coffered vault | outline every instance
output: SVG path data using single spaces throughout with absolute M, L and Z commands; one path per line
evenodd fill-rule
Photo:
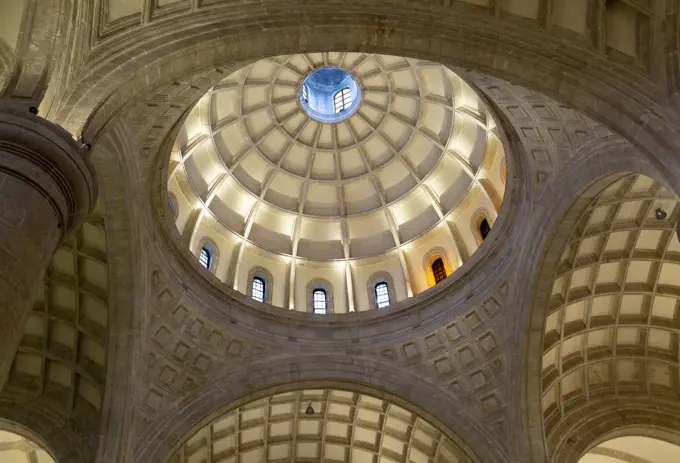
M 469 462 L 469 458 L 449 439 L 425 420 L 398 406 L 370 396 L 341 390 L 302 390 L 271 396 L 242 406 L 231 412 L 218 418 L 192 436 L 169 461 L 176 463 L 204 460 L 211 461 L 251 461 L 264 462 L 287 461 L 322 461 L 326 462 L 365 461 L 429 462 Z
M 101 199 L 83 227 L 65 239 L 48 268 L 45 283 L 22 327 L 24 333 L 0 396 L 0 426 L 5 432 L 0 451 L 19 449 L 18 462 L 49 454 L 58 462 L 279 461 L 385 461 L 578 462 L 627 450 L 621 439 L 653 438 L 676 444 L 680 430 L 678 395 L 678 199 L 680 170 L 677 98 L 678 2 L 674 0 L 454 0 L 448 1 L 238 2 L 195 0 L 27 0 L 2 8 L 0 26 L 0 112 L 38 109 L 41 117 L 68 129 L 96 168 Z M 370 311 L 370 298 L 324 316 L 306 313 L 308 303 L 283 292 L 273 304 L 253 302 L 247 289 L 250 271 L 205 272 L 196 259 L 204 224 L 220 229 L 208 220 L 191 223 L 191 209 L 208 216 L 217 202 L 207 200 L 214 185 L 199 152 L 187 156 L 204 129 L 216 156 L 230 152 L 241 136 L 262 153 L 225 164 L 245 195 L 283 215 L 349 222 L 365 200 L 336 194 L 330 205 L 304 201 L 288 208 L 285 197 L 329 183 L 340 189 L 364 179 L 378 212 L 392 207 L 387 191 L 370 185 L 396 178 L 373 167 L 379 151 L 370 151 L 355 164 L 320 166 L 308 159 L 289 166 L 266 137 L 297 135 L 285 125 L 297 117 L 298 87 L 307 72 L 321 64 L 343 67 L 342 55 L 375 65 L 375 70 L 356 71 L 365 105 L 323 137 L 323 127 L 306 140 L 307 148 L 328 142 L 332 152 L 382 140 L 390 153 L 384 166 L 425 150 L 396 141 L 408 130 L 446 148 L 457 133 L 479 130 L 485 156 L 468 156 L 469 178 L 492 179 L 494 190 L 478 184 L 494 228 L 483 243 L 464 236 L 442 193 L 466 166 L 465 157 L 441 150 L 454 165 L 430 196 L 427 175 L 415 169 L 411 191 L 428 201 L 408 219 L 433 206 L 432 220 L 414 220 L 424 235 L 449 219 L 453 251 L 448 277 L 435 286 L 402 287 L 398 303 Z M 279 256 L 348 263 L 401 249 L 404 221 L 368 228 L 390 235 L 360 247 L 349 229 L 332 255 L 333 245 L 294 253 L 276 248 L 254 224 L 277 228 L 253 214 L 248 234 L 234 226 L 232 232 Z M 389 86 L 399 87 L 427 112 L 410 117 Z M 273 76 L 297 58 L 312 65 L 288 80 Z M 247 123 L 261 108 L 274 114 L 271 129 Z M 265 163 L 275 175 L 249 183 L 248 175 L 261 172 L 248 161 Z M 420 77 L 410 86 L 393 75 L 402 70 Z M 280 173 L 296 178 L 300 188 L 275 183 Z M 436 68 L 439 93 L 423 75 Z M 382 129 L 380 118 L 402 124 L 401 130 Z M 224 204 L 238 208 L 234 194 L 219 193 Z M 233 89 L 241 98 L 239 106 L 223 101 Z M 359 289 L 346 273 L 338 287 Z M 177 219 L 167 205 L 170 198 L 180 207 Z M 370 134 L 362 144 L 359 120 Z M 217 262 L 231 262 L 224 251 Z

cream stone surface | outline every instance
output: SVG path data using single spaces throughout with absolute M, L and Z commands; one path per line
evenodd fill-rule
M 6 431 L 0 431 L 0 457 L 4 463 L 55 463 L 55 460 L 40 446 L 31 440 L 14 433 Z
M 680 458 L 680 447 L 674 444 L 655 439 L 642 436 L 628 436 L 611 439 L 596 446 L 580 459 L 578 463 L 644 463 L 648 462 L 669 463 L 676 461 Z
M 18 18 L 0 33 L 1 105 L 60 134 L 95 167 L 100 200 L 79 208 L 69 195 L 43 195 L 34 175 L 45 156 L 28 156 L 24 169 L 0 190 L 33 221 L 17 231 L 16 208 L 0 207 L 0 253 L 23 257 L 1 259 L 0 351 L 8 374 L 0 395 L 0 460 L 115 463 L 319 461 L 333 462 L 636 463 L 675 461 L 680 438 L 679 256 L 680 114 L 678 110 L 680 6 L 677 0 L 455 0 L 429 1 L 26 0 L 0 5 L 2 21 Z M 350 70 L 364 89 L 361 105 L 347 121 L 323 125 L 307 118 L 299 107 L 298 88 L 309 71 L 330 64 Z M 30 130 L 19 137 L 0 130 L 4 153 L 30 152 Z M 328 285 L 329 314 L 309 314 L 311 290 Z M 427 269 L 435 255 L 442 257 L 449 277 L 435 285 Z M 251 298 L 253 276 L 264 278 L 271 290 L 261 304 Z M 391 305 L 376 308 L 375 282 L 389 281 Z M 214 248 L 214 266 L 207 272 L 195 257 L 206 242 Z M 56 219 L 70 221 L 69 232 L 35 240 Z M 14 296 L 19 281 L 36 289 L 35 298 Z M 485 241 L 478 233 L 481 216 L 492 226 Z M 35 241 L 50 252 L 29 254 Z

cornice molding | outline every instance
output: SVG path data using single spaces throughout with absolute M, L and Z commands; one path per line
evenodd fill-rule
M 12 107 L 0 107 L 0 150 L 13 155 L 0 158 L 0 170 L 30 184 L 42 194 L 53 207 L 64 236 L 76 230 L 84 221 L 96 202 L 98 188 L 94 168 L 83 150 L 64 129 L 28 112 L 20 112 Z

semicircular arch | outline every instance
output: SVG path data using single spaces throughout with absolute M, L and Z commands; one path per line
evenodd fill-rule
M 605 239 L 589 252 L 583 243 L 591 236 L 629 230 L 619 224 L 626 221 L 625 215 L 639 213 L 628 224 L 639 232 L 644 231 L 646 222 L 654 227 L 651 207 L 659 201 L 678 202 L 672 191 L 663 185 L 673 180 L 663 176 L 629 144 L 611 135 L 588 143 L 564 168 L 563 174 L 554 178 L 549 192 L 543 200 L 551 208 L 536 216 L 536 223 L 542 223 L 545 229 L 536 236 L 524 266 L 535 282 L 517 290 L 524 293 L 516 295 L 529 309 L 517 323 L 515 331 L 518 342 L 524 343 L 523 360 L 525 374 L 515 380 L 524 392 L 524 424 L 530 438 L 532 457 L 536 462 L 555 454 L 555 445 L 564 435 L 559 431 L 561 422 L 591 403 L 597 403 L 600 396 L 594 395 L 591 402 L 589 393 L 581 403 L 577 397 L 580 388 L 564 389 L 569 397 L 561 394 L 562 380 L 582 366 L 588 370 L 582 378 L 585 383 L 596 356 L 590 361 L 580 361 L 588 358 L 589 348 L 597 347 L 594 336 L 590 345 L 587 340 L 574 352 L 567 350 L 556 356 L 557 375 L 544 367 L 551 357 L 556 339 L 550 340 L 557 333 L 560 340 L 578 339 L 579 333 L 596 333 L 600 328 L 617 332 L 618 323 L 606 323 L 604 318 L 591 320 L 592 313 L 587 311 L 583 318 L 584 331 L 578 328 L 578 317 L 574 318 L 568 301 L 580 294 L 573 285 L 567 289 L 566 302 L 558 303 L 555 291 L 557 281 L 565 272 L 578 278 L 582 269 L 598 264 L 605 257 L 628 262 L 634 261 L 634 254 L 617 256 L 606 254 L 619 248 Z M 551 387 L 560 384 L 557 422 L 545 407 L 544 386 Z M 598 297 L 607 285 L 602 285 L 608 273 L 595 271 L 586 285 L 589 298 Z M 602 196 L 605 207 L 614 207 L 599 229 L 588 221 Z M 636 292 L 637 285 L 625 287 L 634 276 L 624 272 L 611 277 L 620 288 L 619 301 L 625 296 L 626 288 Z M 563 312 L 557 332 L 548 333 L 549 315 Z M 673 205 L 674 215 L 665 226 L 664 243 L 668 246 L 674 226 L 669 222 L 676 219 L 678 209 Z M 576 243 L 571 240 L 575 229 L 587 233 Z M 617 321 L 621 304 L 610 308 Z M 565 261 L 573 262 L 576 271 L 565 268 Z M 607 398 L 616 388 L 609 391 L 602 390 L 601 397 Z M 618 243 L 622 249 L 638 241 Z M 616 361 L 608 354 L 599 359 Z M 647 179 L 638 184 L 635 179 Z M 530 400 L 539 396 L 543 400 Z M 638 254 L 639 259 L 649 258 Z
M 75 133 L 86 126 L 85 139 L 93 139 L 111 116 L 120 113 L 124 106 L 140 96 L 201 70 L 207 74 L 221 66 L 247 62 L 267 56 L 304 52 L 351 50 L 415 57 L 481 71 L 525 86 L 568 103 L 621 132 L 631 140 L 644 139 L 643 151 L 660 167 L 678 164 L 673 155 L 673 143 L 680 135 L 669 114 L 668 120 L 648 114 L 647 107 L 664 104 L 666 100 L 651 81 L 649 86 L 640 86 L 638 74 L 625 72 L 605 58 L 593 59 L 592 53 L 579 53 L 574 44 L 538 33 L 521 33 L 514 24 L 494 21 L 488 16 L 468 13 L 452 15 L 439 25 L 436 36 L 432 34 L 430 13 L 424 10 L 421 17 L 411 9 L 401 10 L 395 5 L 389 5 L 389 18 L 372 3 L 368 13 L 364 4 L 343 11 L 345 21 L 339 34 L 336 21 L 329 22 L 321 11 L 308 4 L 305 17 L 300 17 L 296 10 L 281 11 L 267 10 L 268 14 L 280 13 L 276 28 L 245 32 L 250 24 L 241 16 L 237 23 L 229 20 L 229 9 L 211 9 L 209 19 L 205 18 L 200 27 L 182 27 L 197 19 L 189 15 L 178 22 L 162 23 L 146 32 L 146 40 L 132 34 L 120 43 L 130 45 L 125 52 L 112 56 L 99 56 L 97 62 L 67 95 L 60 107 L 49 116 Z M 513 47 L 512 60 L 508 60 L 507 47 Z M 307 27 L 306 21 L 313 21 L 314 27 Z M 551 50 L 550 54 L 539 52 L 545 49 Z M 569 62 L 560 58 L 568 54 Z
M 300 389 L 336 388 L 367 394 L 393 403 L 423 418 L 442 432 L 474 461 L 499 462 L 508 460 L 504 447 L 495 436 L 477 422 L 455 398 L 434 386 L 422 383 L 417 375 L 405 372 L 397 367 L 374 359 L 340 354 L 313 354 L 292 356 L 274 356 L 227 373 L 212 380 L 188 394 L 168 412 L 149 426 L 150 431 L 140 442 L 144 443 L 137 451 L 135 461 L 167 461 L 178 449 L 182 443 L 196 431 L 228 411 L 269 395 Z M 177 420 L 178 413 L 183 420 Z

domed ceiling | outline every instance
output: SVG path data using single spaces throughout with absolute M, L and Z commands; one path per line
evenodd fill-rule
M 169 169 L 169 189 L 177 225 L 194 253 L 209 239 L 219 257 L 214 273 L 222 280 L 245 293 L 250 268 L 244 268 L 244 252 L 256 254 L 259 266 L 294 286 L 300 265 L 311 267 L 313 274 L 332 281 L 323 271 L 331 269 L 349 274 L 340 279 L 354 280 L 353 268 L 367 264 L 388 272 L 395 267 L 396 299 L 402 299 L 430 287 L 421 261 L 432 248 L 441 248 L 450 274 L 482 243 L 475 234 L 475 222 L 481 214 L 492 225 L 499 210 L 504 188 L 504 155 L 495 124 L 475 92 L 447 68 L 435 63 L 391 56 L 344 53 L 288 55 L 261 60 L 225 78 L 202 98 L 185 121 L 172 154 Z M 324 68 L 340 69 L 351 76 L 358 85 L 350 115 L 335 122 L 322 122 L 308 113 L 303 82 L 310 74 Z M 276 305 L 294 306 L 295 291 L 288 290 Z M 341 305 L 350 312 L 361 303 L 349 294 Z
M 310 462 L 341 463 L 345 462 L 418 463 L 466 463 L 472 461 L 456 444 L 424 419 L 394 404 L 368 395 L 333 389 L 311 389 L 275 395 L 255 401 L 219 417 L 198 431 L 185 442 L 171 459 L 169 463 L 185 463 L 209 461 L 239 462 L 243 463 Z

